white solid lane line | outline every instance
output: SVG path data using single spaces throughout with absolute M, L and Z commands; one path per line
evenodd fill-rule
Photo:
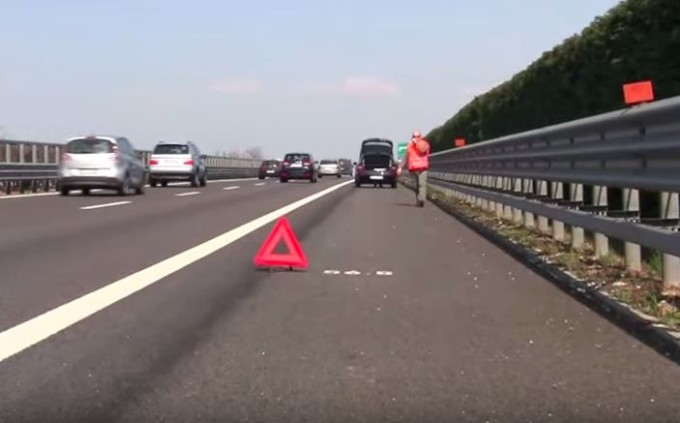
M 194 263 L 216 252 L 264 226 L 293 211 L 317 200 L 353 182 L 348 181 L 330 187 L 266 214 L 194 247 L 121 279 L 15 326 L 0 333 L 0 362 L 38 343 L 88 317 L 133 294 Z
M 133 203 L 130 201 L 121 201 L 119 202 L 108 203 L 89 206 L 80 207 L 81 210 L 89 210 L 102 208 L 109 207 L 118 206 Z
M 229 186 L 227 187 L 222 188 L 225 190 L 233 190 L 238 189 L 241 187 L 239 186 Z
M 176 194 L 174 195 L 180 197 L 187 196 L 197 195 L 201 193 L 197 191 L 192 191 L 194 192 L 185 192 Z
M 59 194 L 58 192 L 49 192 L 45 193 L 39 193 L 21 194 L 1 195 L 0 200 L 19 199 L 24 198 L 30 198 L 50 196 L 55 196 Z M 252 181 L 258 179 L 254 177 L 252 178 L 246 178 L 226 179 L 212 180 L 206 181 L 210 184 L 217 183 L 224 183 L 246 181 Z M 145 187 L 150 187 L 150 185 L 146 184 Z M 175 185 L 175 183 L 170 183 L 171 185 Z
M 263 186 L 267 183 L 263 182 L 260 182 L 262 183 L 257 183 L 253 185 L 255 186 Z

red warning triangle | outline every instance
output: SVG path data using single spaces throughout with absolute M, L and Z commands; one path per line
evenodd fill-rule
M 288 220 L 282 216 L 277 222 L 257 253 L 254 258 L 254 263 L 256 266 L 279 267 L 294 267 L 305 270 L 308 266 L 308 260 L 299 242 L 292 229 Z M 275 254 L 274 250 L 282 239 L 289 250 L 289 254 Z

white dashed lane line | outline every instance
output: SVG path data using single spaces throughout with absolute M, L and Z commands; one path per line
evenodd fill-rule
M 253 185 L 255 186 L 263 186 L 267 183 L 263 182 L 260 182 L 262 183 L 257 183 Z
M 231 190 L 239 189 L 241 187 L 239 186 L 227 186 L 229 187 L 224 187 L 223 189 L 228 191 Z
M 185 192 L 176 194 L 174 195 L 180 197 L 189 196 L 198 195 L 201 193 L 197 191 L 192 191 L 194 192 Z
M 363 272 L 356 270 L 348 270 L 344 271 L 333 269 L 327 269 L 323 271 L 323 274 L 328 275 L 342 275 L 342 274 L 350 276 L 364 275 L 365 276 L 370 276 L 373 274 L 370 272 Z M 394 272 L 386 270 L 379 270 L 374 273 L 376 277 L 377 276 L 392 276 Z
M 81 210 L 89 210 L 103 208 L 107 207 L 111 207 L 129 204 L 133 202 L 129 201 L 120 201 L 122 202 L 117 202 L 101 204 L 89 206 L 80 207 Z

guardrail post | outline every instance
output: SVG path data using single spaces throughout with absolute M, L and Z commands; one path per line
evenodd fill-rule
M 503 217 L 503 203 L 499 202 L 496 202 L 495 205 L 496 216 L 500 219 L 504 218 Z M 504 178 L 502 177 L 496 177 L 495 180 L 495 188 L 501 192 L 504 188 Z
M 534 214 L 528 211 L 524 211 L 524 223 L 525 227 L 530 228 L 535 228 L 535 223 Z M 529 179 L 523 179 L 523 190 L 525 194 L 533 194 L 534 191 L 533 186 L 533 180 Z
M 565 229 L 564 222 L 556 220 L 553 220 L 552 224 L 553 232 L 553 239 L 562 242 L 565 240 Z M 552 198 L 555 200 L 563 200 L 564 196 L 563 183 L 561 182 L 552 182 Z
M 503 206 L 504 214 L 504 218 L 508 220 L 509 221 L 511 221 L 513 217 L 513 209 L 508 205 L 504 204 Z M 504 181 L 504 185 L 503 189 L 508 192 L 512 191 L 513 183 L 513 179 L 510 177 L 503 177 Z
M 597 258 L 606 257 L 609 253 L 609 240 L 607 236 L 600 233 L 594 233 L 595 241 L 595 254 Z M 598 206 L 608 206 L 607 195 L 607 187 L 603 186 L 593 186 L 593 190 L 592 194 L 593 198 L 593 205 Z
M 499 179 L 495 176 L 489 176 L 487 180 L 487 184 L 486 186 L 487 188 L 492 190 L 496 188 L 497 184 L 497 179 Z M 487 205 L 487 211 L 491 212 L 495 212 L 496 208 L 496 202 L 491 200 L 488 200 Z
M 485 189 L 489 187 L 490 185 L 490 180 L 491 176 L 484 175 L 483 177 L 482 175 L 482 185 Z M 489 211 L 490 209 L 490 204 L 489 200 L 485 199 L 482 199 L 482 206 L 485 211 Z
M 484 179 L 485 177 L 481 175 L 475 175 L 475 179 L 474 184 L 477 188 L 484 185 Z M 475 200 L 475 204 L 477 207 L 484 208 L 484 201 L 485 200 L 480 197 L 476 197 Z
M 665 292 L 669 292 L 673 291 L 674 295 L 680 293 L 680 257 L 673 256 L 669 254 L 663 253 L 663 287 Z M 662 192 L 661 195 L 662 218 L 667 219 L 678 219 L 680 216 L 678 193 Z
M 540 232 L 544 234 L 550 234 L 549 219 L 545 216 L 538 215 L 538 227 Z M 538 187 L 538 195 L 543 198 L 548 196 L 548 185 L 547 181 L 543 180 L 537 181 Z
M 584 235 L 584 229 L 576 226 L 571 226 L 571 247 L 575 250 L 579 250 L 583 248 L 585 236 Z M 583 185 L 579 184 L 571 183 L 570 186 L 570 200 L 573 202 L 583 202 Z
M 523 210 L 518 208 L 513 208 L 513 221 L 518 224 L 523 224 Z M 523 189 L 522 184 L 522 178 L 514 178 L 514 191 L 517 195 L 521 195 Z
M 625 263 L 628 270 L 636 272 L 640 272 L 642 270 L 641 249 L 640 245 L 630 242 L 625 242 Z M 639 198 L 639 191 L 636 189 L 631 189 L 625 188 L 622 190 L 623 194 L 623 202 L 624 210 L 626 211 L 639 213 L 640 209 Z

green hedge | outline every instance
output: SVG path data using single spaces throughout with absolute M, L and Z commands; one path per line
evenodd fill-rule
M 464 136 L 469 144 L 518 132 L 572 120 L 625 107 L 621 87 L 624 83 L 650 79 L 654 82 L 656 99 L 680 95 L 680 0 L 625 0 L 601 17 L 596 18 L 580 35 L 573 36 L 543 55 L 526 69 L 499 86 L 476 98 L 440 127 L 434 129 L 427 135 L 435 151 L 452 148 L 454 137 Z

